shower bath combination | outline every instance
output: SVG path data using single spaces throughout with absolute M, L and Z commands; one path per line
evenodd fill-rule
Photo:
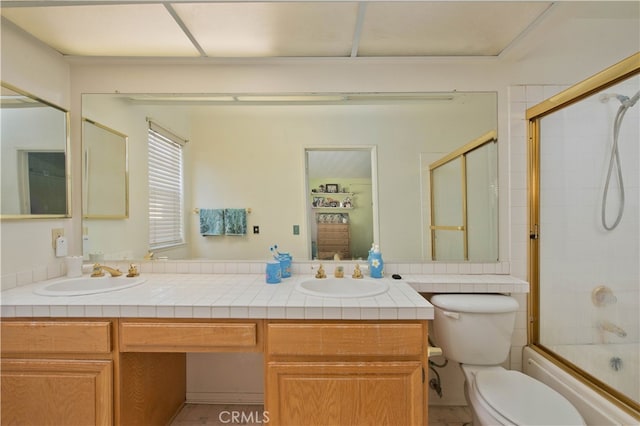
M 624 117 L 628 109 L 634 106 L 640 98 L 640 90 L 635 95 L 630 98 L 621 94 L 609 93 L 605 93 L 600 96 L 600 102 L 607 102 L 613 98 L 617 99 L 621 104 L 615 116 L 613 130 L 613 141 L 605 186 L 604 185 L 601 212 L 601 219 L 603 227 L 608 231 L 615 229 L 623 216 L 625 199 L 624 188 L 618 144 L 619 131 Z M 615 165 L 617 172 L 617 179 L 619 184 L 620 198 L 617 215 L 615 220 L 612 225 L 607 225 L 606 214 L 606 210 L 608 193 L 611 182 L 611 176 Z

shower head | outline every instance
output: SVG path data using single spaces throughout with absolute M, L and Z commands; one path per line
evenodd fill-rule
M 630 98 L 627 96 L 615 93 L 604 93 L 600 95 L 599 100 L 604 103 L 608 102 L 610 99 L 614 98 L 618 100 L 625 108 L 629 108 L 634 106 L 640 98 L 640 91 Z
M 640 91 L 638 91 L 635 95 L 630 98 L 628 98 L 624 101 L 622 101 L 623 105 L 624 105 L 628 108 L 632 107 L 637 103 L 640 98 Z
M 615 93 L 604 93 L 600 95 L 599 100 L 604 103 L 608 102 L 609 100 L 614 98 L 619 100 L 622 104 L 623 103 L 630 98 L 623 95 Z

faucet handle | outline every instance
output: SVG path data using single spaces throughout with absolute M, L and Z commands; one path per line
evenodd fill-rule
M 93 270 L 91 274 L 91 277 L 101 277 L 105 275 L 101 265 L 99 263 L 95 263 L 93 266 Z
M 320 265 L 316 268 L 314 268 L 314 266 L 311 267 L 312 271 L 315 269 L 316 269 L 315 278 L 326 278 L 326 274 L 325 272 L 322 264 L 318 264 Z
M 363 278 L 363 274 L 360 268 L 360 266 L 359 264 L 355 264 L 354 271 L 353 270 L 352 278 L 357 279 L 361 279 Z
M 127 277 L 135 277 L 139 276 L 139 272 L 135 264 L 130 264 L 130 268 L 129 266 Z

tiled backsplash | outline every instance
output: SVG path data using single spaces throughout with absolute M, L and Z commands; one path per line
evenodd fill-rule
M 216 261 L 204 260 L 159 260 L 136 262 L 141 273 L 225 274 L 260 274 L 265 272 L 265 262 L 257 261 Z M 396 263 L 390 262 L 385 265 L 385 274 L 409 274 L 414 275 L 427 274 L 496 274 L 507 275 L 511 272 L 509 262 L 485 263 Z M 62 260 L 46 266 L 1 276 L 1 287 L 3 291 L 23 285 L 64 276 L 67 268 Z M 294 274 L 313 274 L 312 268 L 322 263 L 328 271 L 333 271 L 333 266 L 338 264 L 344 266 L 345 274 L 352 274 L 355 263 L 366 264 L 364 261 L 325 262 L 313 261 L 300 261 L 292 264 Z M 105 262 L 105 265 L 119 268 L 123 273 L 127 271 L 131 262 L 121 261 Z

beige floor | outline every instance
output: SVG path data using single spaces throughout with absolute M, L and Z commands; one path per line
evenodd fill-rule
M 261 405 L 223 405 L 187 404 L 181 411 L 171 424 L 171 426 L 194 426 L 203 425 L 210 426 L 214 425 L 218 426 L 225 425 L 262 425 L 263 416 L 262 412 L 263 408 Z M 429 409 L 429 426 L 461 426 L 466 423 L 470 424 L 471 420 L 471 416 L 467 407 L 449 406 L 431 406 Z

